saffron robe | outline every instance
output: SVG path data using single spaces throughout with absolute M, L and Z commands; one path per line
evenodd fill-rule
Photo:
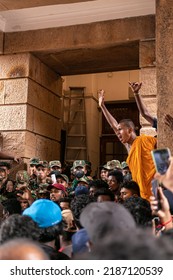
M 148 200 L 152 193 L 151 192 L 151 182 L 153 178 L 156 171 L 155 168 L 153 160 L 150 152 L 156 148 L 157 139 L 155 137 L 144 135 L 142 135 L 137 137 L 136 138 L 132 144 L 128 157 L 126 161 L 129 167 L 132 174 L 132 179 L 138 183 L 140 189 L 140 193 L 141 197 L 146 199 Z

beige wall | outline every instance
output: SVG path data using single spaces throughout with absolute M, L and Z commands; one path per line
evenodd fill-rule
M 129 80 L 134 81 L 138 81 L 139 79 L 139 73 L 138 69 L 133 71 L 109 72 L 107 73 L 90 74 L 86 75 L 78 75 L 63 77 L 64 80 L 63 87 L 64 90 L 69 90 L 69 87 L 86 87 L 86 96 L 91 95 L 97 98 L 97 91 L 101 88 L 105 90 L 106 94 L 105 95 L 105 100 L 108 101 L 123 100 L 127 100 L 129 99 L 128 95 L 129 91 L 128 82 Z

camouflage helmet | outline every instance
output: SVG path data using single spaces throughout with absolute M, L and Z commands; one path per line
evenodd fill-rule
M 123 169 L 128 168 L 128 164 L 124 161 L 122 162 L 121 163 L 121 168 Z
M 87 184 L 89 184 L 90 180 L 87 179 L 87 177 L 82 177 L 78 179 L 77 184 L 80 182 Z
M 108 161 L 103 167 L 108 170 L 121 169 L 122 169 L 121 164 L 119 160 L 110 160 L 112 161 Z
M 79 166 L 84 167 L 86 165 L 86 161 L 84 160 L 77 160 L 73 162 L 73 169 L 74 169 Z
M 49 168 L 51 168 L 55 166 L 59 167 L 60 169 L 61 167 L 62 166 L 60 161 L 58 160 L 53 160 L 55 161 L 50 161 L 49 164 Z
M 29 162 L 30 165 L 37 165 L 39 163 L 40 159 L 36 157 L 34 157 L 30 159 Z
M 48 162 L 45 160 L 41 161 L 40 161 L 36 164 L 36 168 L 39 168 L 37 167 L 41 166 L 45 168 L 48 168 L 49 166 Z
M 56 174 L 56 178 L 61 178 L 68 184 L 69 183 L 69 179 L 67 175 L 63 174 L 58 174 L 57 176 Z

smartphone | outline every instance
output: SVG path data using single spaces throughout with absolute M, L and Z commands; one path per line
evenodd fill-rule
M 57 183 L 56 182 L 56 175 L 55 174 L 51 174 L 52 185 L 53 184 Z
M 165 174 L 169 166 L 169 159 L 171 155 L 170 150 L 169 148 L 165 148 L 161 149 L 158 149 L 151 151 L 151 154 L 155 165 L 156 171 L 160 173 L 161 174 Z
M 154 217 L 153 219 L 155 228 L 155 233 L 158 233 L 162 228 L 162 226 L 159 218 L 158 217 Z
M 158 202 L 158 210 L 160 210 L 161 209 L 160 198 L 158 190 L 159 183 L 158 182 L 156 179 L 154 179 L 151 181 L 152 187 L 152 191 L 154 196 Z

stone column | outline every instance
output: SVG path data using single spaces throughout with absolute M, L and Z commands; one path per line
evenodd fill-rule
M 161 147 L 169 147 L 173 154 L 173 143 L 172 139 L 173 131 L 168 127 L 164 123 L 164 113 L 170 114 L 173 118 L 173 15 L 173 0 L 157 0 L 156 3 L 156 46 L 157 68 L 157 81 L 158 103 L 158 145 L 161 149 Z
M 139 55 L 140 75 L 140 80 L 142 83 L 141 94 L 143 101 L 151 115 L 157 117 L 157 106 L 156 101 L 157 103 L 156 97 L 157 93 L 156 82 L 156 77 L 155 56 L 155 41 L 154 39 L 152 40 L 148 40 L 140 41 L 139 48 Z M 152 135 L 156 135 L 156 130 L 153 128 L 151 126 L 141 115 L 140 118 L 140 122 L 142 127 L 140 132 L 143 134 Z
M 0 75 L 0 131 L 3 136 L 3 150 L 9 153 L 14 153 L 24 158 L 26 163 L 30 157 L 37 156 L 44 160 L 59 159 L 60 155 L 60 143 L 61 121 L 61 104 L 62 80 L 55 72 L 50 69 L 34 56 L 28 53 L 24 54 L 0 55 L 0 61 L 1 68 Z

